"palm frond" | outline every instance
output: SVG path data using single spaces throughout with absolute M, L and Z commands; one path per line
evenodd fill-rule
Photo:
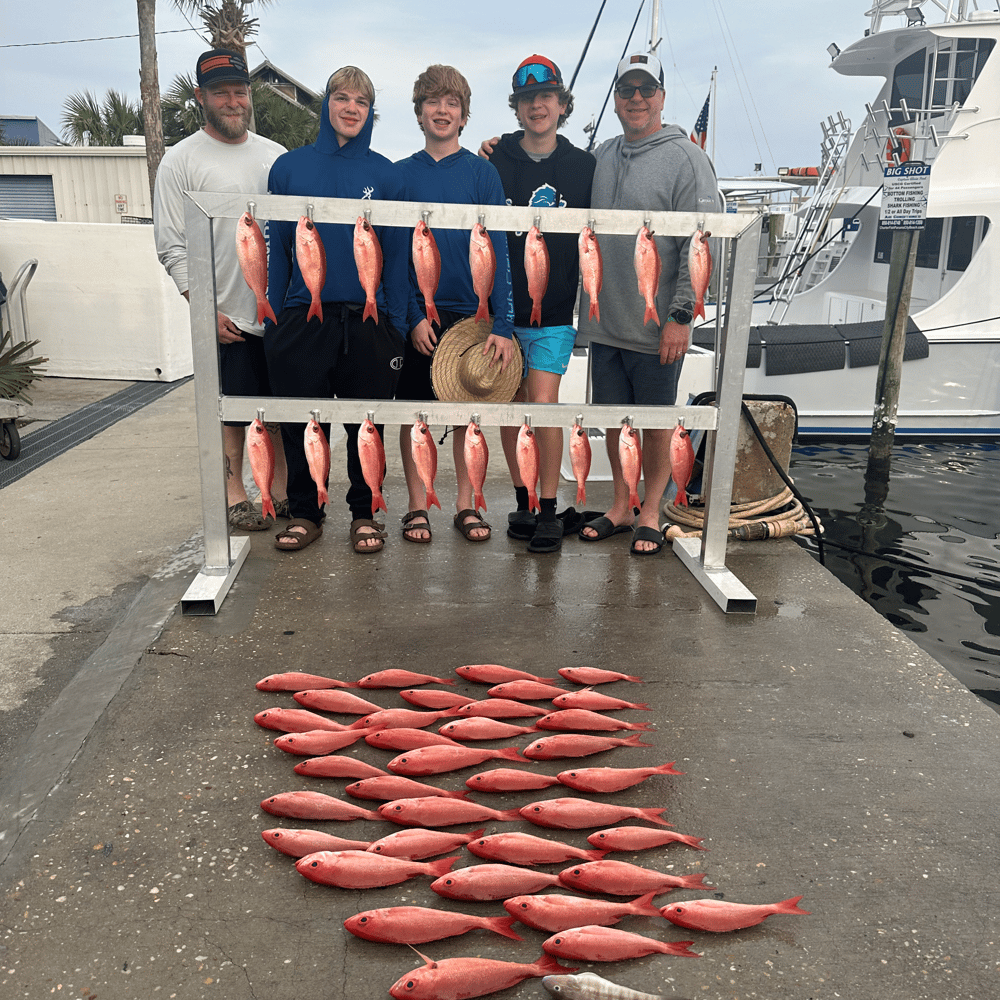
M 17 399 L 30 404 L 31 400 L 26 391 L 32 382 L 44 376 L 44 372 L 38 367 L 48 362 L 48 358 L 35 358 L 23 360 L 17 360 L 38 344 L 38 340 L 11 345 L 12 336 L 9 330 L 0 339 L 0 398 Z

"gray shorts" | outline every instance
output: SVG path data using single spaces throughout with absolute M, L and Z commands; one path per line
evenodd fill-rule
M 597 404 L 674 405 L 676 398 L 677 388 L 684 356 L 671 364 L 661 366 L 658 354 L 647 354 L 591 342 L 591 363 L 592 403 Z

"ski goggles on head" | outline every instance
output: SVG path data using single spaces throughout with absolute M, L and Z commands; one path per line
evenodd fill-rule
M 634 95 L 637 90 L 644 99 L 651 99 L 660 88 L 658 84 L 644 84 L 639 86 L 626 84 L 620 84 L 615 87 L 616 94 L 623 100 L 630 100 Z
M 557 66 L 549 60 L 543 57 L 535 55 L 527 58 L 517 69 L 512 78 L 512 89 L 515 93 L 529 86 L 533 89 L 541 89 L 545 87 L 558 89 L 563 86 L 561 74 Z

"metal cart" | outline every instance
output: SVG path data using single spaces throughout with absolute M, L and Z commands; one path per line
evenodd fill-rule
M 25 293 L 38 265 L 37 259 L 31 258 L 21 265 L 7 291 L 7 296 L 0 305 L 0 339 L 9 332 L 12 344 L 25 343 L 30 339 L 29 324 Z M 17 460 L 21 451 L 20 437 L 16 421 L 26 415 L 31 407 L 27 404 L 16 400 L 0 398 L 0 457 L 7 460 Z M 12 312 L 12 305 L 16 300 L 17 312 Z

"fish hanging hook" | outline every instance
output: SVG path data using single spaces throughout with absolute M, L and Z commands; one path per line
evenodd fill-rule
M 256 203 L 251 200 L 247 202 L 247 212 L 253 220 L 255 218 L 255 213 Z
M 313 419 L 318 423 L 320 422 L 320 409 L 312 409 L 310 412 Z
M 429 219 L 432 214 L 430 210 L 424 210 L 420 212 L 421 218 L 425 226 L 429 228 Z
M 368 420 L 373 423 L 375 422 L 375 411 L 371 410 L 368 410 L 366 415 Z
M 478 214 L 478 223 L 485 231 L 486 227 L 486 218 L 485 214 Z
M 306 204 L 306 216 L 309 220 L 315 224 L 314 217 L 314 212 L 315 208 L 314 203 L 310 202 Z
M 363 210 L 363 216 L 367 224 L 371 227 L 371 218 L 372 210 L 370 208 Z
M 584 415 L 581 413 L 576 415 L 575 420 L 576 425 L 582 428 L 583 424 Z
M 478 427 L 480 423 L 480 413 L 472 413 L 470 418 L 471 422 L 475 423 Z
M 257 418 L 262 424 L 264 421 L 264 414 L 265 412 L 263 408 L 258 408 L 256 412 L 257 412 Z
M 525 413 L 524 417 L 523 422 L 529 429 L 532 427 L 532 417 L 530 413 Z

